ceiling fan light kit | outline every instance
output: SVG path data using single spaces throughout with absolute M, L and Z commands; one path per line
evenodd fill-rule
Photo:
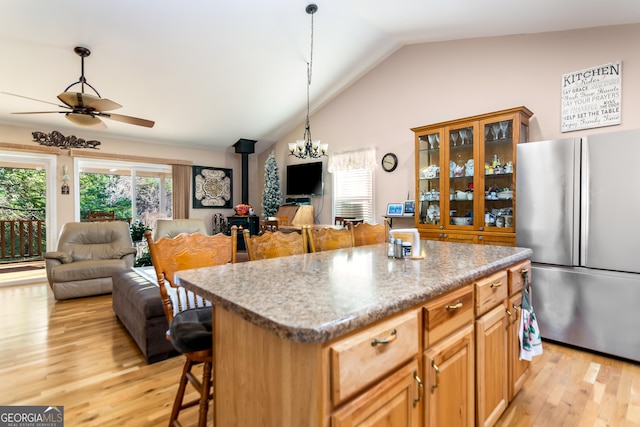
M 19 112 L 11 114 L 38 114 L 57 113 L 64 114 L 67 119 L 76 125 L 98 129 L 107 129 L 107 125 L 100 118 L 106 118 L 121 122 L 150 128 L 154 126 L 155 122 L 148 120 L 129 116 L 112 114 L 106 112 L 123 107 L 121 105 L 108 99 L 102 98 L 96 89 L 90 84 L 87 81 L 84 74 L 84 58 L 88 57 L 91 53 L 89 49 L 85 47 L 78 46 L 74 48 L 74 52 L 81 57 L 81 75 L 78 81 L 71 84 L 60 94 L 57 97 L 64 105 L 55 104 L 50 102 L 15 94 L 3 92 L 4 93 L 10 95 L 55 105 L 66 110 L 64 111 Z M 81 86 L 81 92 L 69 92 L 69 89 L 78 84 Z M 96 96 L 85 93 L 85 85 L 95 92 Z
M 77 125 L 82 126 L 88 126 L 98 128 L 106 128 L 106 126 L 101 120 L 94 116 L 86 114 L 70 113 L 66 113 L 65 116 L 69 121 Z

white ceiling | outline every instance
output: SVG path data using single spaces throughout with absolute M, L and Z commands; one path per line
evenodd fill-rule
M 156 121 L 152 129 L 106 120 L 108 130 L 96 131 L 71 125 L 61 114 L 11 115 L 11 112 L 56 110 L 55 106 L 0 93 L 0 123 L 22 125 L 45 132 L 56 130 L 88 139 L 102 136 L 228 150 L 239 138 L 258 139 L 257 151 L 261 151 L 304 122 L 306 103 L 306 66 L 310 49 L 311 16 L 304 11 L 311 0 L 180 0 L 113 0 L 91 1 L 67 0 L 3 0 L 0 4 L 0 91 L 58 103 L 56 96 L 80 77 L 80 59 L 72 48 L 83 45 L 93 52 L 85 61 L 85 78 L 104 97 L 124 105 L 113 112 Z M 311 99 L 312 112 L 405 44 L 503 35 L 542 32 L 640 22 L 640 0 L 543 0 L 524 2 L 509 0 L 317 0 L 318 10 L 314 18 L 315 31 Z

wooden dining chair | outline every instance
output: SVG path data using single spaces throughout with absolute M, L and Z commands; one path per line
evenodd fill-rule
M 89 212 L 91 211 L 87 212 L 87 218 L 88 222 L 98 222 L 111 221 L 115 221 L 115 213 L 114 211 L 108 212 Z
M 310 249 L 310 252 L 316 252 L 346 248 L 354 247 L 353 238 L 352 230 L 345 228 L 338 229 L 330 227 L 314 228 L 307 227 L 302 231 L 307 233 L 308 237 L 307 237 Z
M 243 230 L 243 235 L 249 261 L 308 253 L 307 235 L 303 229 L 301 233 L 296 232 L 284 233 L 281 231 L 272 232 L 268 231 L 260 235 L 250 235 L 250 231 L 246 229 Z
M 174 273 L 182 270 L 220 265 L 235 262 L 237 246 L 237 227 L 233 225 L 230 236 L 222 234 L 207 235 L 196 232 L 191 234 L 182 233 L 172 238 L 162 237 L 155 241 L 151 231 L 145 232 L 153 265 L 155 269 L 164 311 L 169 325 L 167 336 L 177 351 L 185 356 L 185 362 L 170 417 L 169 426 L 180 425 L 178 418 L 181 410 L 194 406 L 199 405 L 198 427 L 206 427 L 208 409 L 213 397 L 212 386 L 213 339 L 212 334 L 212 321 L 213 309 L 207 301 L 179 286 Z M 191 384 L 201 395 L 198 399 L 183 403 L 187 384 Z M 192 373 L 192 367 L 203 363 L 203 374 L 201 380 Z
M 388 242 L 389 226 L 386 218 L 384 224 L 373 224 L 364 222 L 357 224 L 349 224 L 349 227 L 352 232 L 353 238 L 354 246 L 360 246 Z

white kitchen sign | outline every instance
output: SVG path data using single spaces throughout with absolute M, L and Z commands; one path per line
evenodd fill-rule
M 563 132 L 621 124 L 621 61 L 602 65 L 562 75 L 562 97 L 561 120 L 561 131 Z

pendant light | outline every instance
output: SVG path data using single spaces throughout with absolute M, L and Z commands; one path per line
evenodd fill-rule
M 319 158 L 327 155 L 328 148 L 328 144 L 323 144 L 318 140 L 312 140 L 310 122 L 310 86 L 311 82 L 313 61 L 314 21 L 314 15 L 318 9 L 317 4 L 309 4 L 306 8 L 306 13 L 311 15 L 311 36 L 310 59 L 307 63 L 307 106 L 305 126 L 305 130 L 303 135 L 303 139 L 292 142 L 288 145 L 290 155 L 303 159 L 310 158 Z

